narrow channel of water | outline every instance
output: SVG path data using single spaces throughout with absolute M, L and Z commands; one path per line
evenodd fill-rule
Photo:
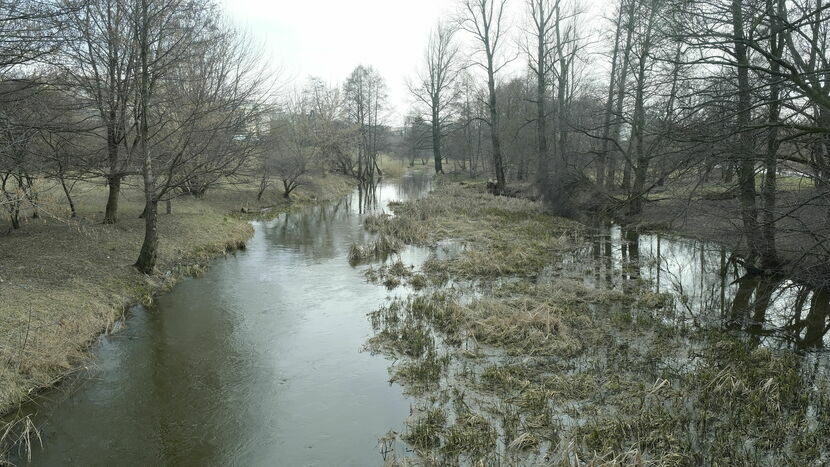
M 362 191 L 339 201 L 283 215 L 272 221 L 255 224 L 256 232 L 245 251 L 214 262 L 202 278 L 185 280 L 159 299 L 153 310 L 134 309 L 120 332 L 101 338 L 90 367 L 76 384 L 51 392 L 29 408 L 42 432 L 43 446 L 32 453 L 33 465 L 382 465 L 377 440 L 391 429 L 399 429 L 409 413 L 410 403 L 398 386 L 388 384 L 387 361 L 360 351 L 371 331 L 366 314 L 382 304 L 391 292 L 366 282 L 361 268 L 351 268 L 345 258 L 352 242 L 367 242 L 370 236 L 359 226 L 364 213 L 385 208 L 388 202 L 424 196 L 430 188 L 430 177 L 415 173 L 398 182 L 384 182 L 367 198 Z M 410 247 L 403 253 L 407 262 L 420 264 L 430 251 Z

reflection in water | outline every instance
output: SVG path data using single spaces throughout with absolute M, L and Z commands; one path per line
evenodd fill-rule
M 666 234 L 645 234 L 611 225 L 604 225 L 592 239 L 590 251 L 594 266 L 592 278 L 597 283 L 604 281 L 607 287 L 625 291 L 636 284 L 637 279 L 643 278 L 659 293 L 670 293 L 676 296 L 678 307 L 684 314 L 684 319 L 699 325 L 721 325 L 730 329 L 742 329 L 753 335 L 759 344 L 803 350 L 821 348 L 828 344 L 830 309 L 830 291 L 795 282 L 779 276 L 748 274 L 722 246 Z

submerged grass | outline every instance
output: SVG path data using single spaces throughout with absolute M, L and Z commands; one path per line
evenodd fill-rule
M 355 265 L 368 261 L 375 260 L 384 260 L 393 254 L 400 252 L 402 245 L 400 241 L 393 237 L 387 235 L 381 234 L 378 238 L 367 245 L 363 245 L 354 243 L 350 246 L 347 257 L 350 264 Z
M 432 257 L 423 267 L 423 283 L 440 284 L 447 279 L 475 279 L 471 294 L 467 288 L 440 288 L 397 299 L 369 315 L 376 333 L 368 345 L 375 351 L 396 357 L 392 378 L 418 397 L 416 414 L 401 438 L 413 447 L 425 464 L 594 465 L 820 465 L 830 462 L 830 383 L 823 369 L 806 367 L 804 357 L 787 350 L 771 350 L 738 333 L 677 324 L 675 296 L 653 292 L 649 283 L 636 277 L 614 291 L 549 266 L 580 244 L 580 228 L 570 222 L 547 217 L 535 203 L 487 196 L 477 185 L 442 185 L 426 200 L 395 205 L 395 217 L 379 216 L 366 225 L 382 235 L 401 235 L 401 241 L 429 245 L 448 238 L 469 244 L 459 255 L 447 258 Z M 385 265 L 376 277 L 404 279 L 404 275 Z

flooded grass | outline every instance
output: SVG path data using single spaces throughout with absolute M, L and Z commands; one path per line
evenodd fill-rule
M 580 225 L 572 221 L 550 217 L 544 213 L 540 205 L 531 201 L 504 197 L 492 197 L 478 185 L 444 184 L 428 198 L 390 205 L 396 216 L 383 214 L 371 216 L 363 222 L 368 231 L 399 239 L 406 244 L 429 245 L 439 240 L 451 239 L 463 245 L 475 245 L 454 258 L 442 260 L 433 259 L 424 264 L 424 271 L 434 275 L 446 274 L 458 279 L 493 279 L 505 276 L 535 276 L 555 258 L 556 254 L 571 248 L 581 229 Z
M 396 216 L 378 218 L 371 227 L 387 235 L 402 231 L 407 242 L 425 244 L 448 238 L 465 242 L 468 247 L 453 257 L 433 256 L 418 274 L 395 264 L 371 270 L 368 276 L 382 282 L 392 276 L 402 282 L 423 275 L 408 298 L 396 298 L 369 316 L 376 333 L 366 346 L 372 351 L 393 357 L 392 378 L 417 398 L 416 410 L 400 438 L 415 450 L 418 462 L 428 465 L 619 465 L 635 463 L 645 465 L 814 465 L 830 462 L 830 384 L 825 370 L 794 351 L 767 348 L 752 336 L 679 318 L 685 307 L 673 293 L 655 293 L 648 280 L 631 274 L 620 288 L 585 278 L 603 258 L 580 256 L 578 267 L 550 268 L 576 257 L 570 254 L 582 248 L 581 226 L 543 215 L 535 203 L 491 197 L 471 185 L 443 185 L 428 199 L 395 206 Z M 441 286 L 447 277 L 472 283 L 473 288 Z M 408 463 L 405 453 L 395 453 L 393 465 Z M 423 231 L 409 228 L 410 222 L 427 225 Z
M 354 243 L 350 246 L 348 253 L 348 259 L 351 265 L 356 265 L 367 261 L 376 260 L 383 260 L 387 258 L 391 255 L 400 252 L 403 246 L 401 242 L 395 238 L 384 234 L 380 234 L 377 239 L 366 245 Z

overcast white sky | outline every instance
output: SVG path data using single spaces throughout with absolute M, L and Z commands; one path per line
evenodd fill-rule
M 362 64 L 375 66 L 386 80 L 393 112 L 389 124 L 400 124 L 401 114 L 407 111 L 411 100 L 405 84 L 406 77 L 414 75 L 422 59 L 429 32 L 439 19 L 452 17 L 457 10 L 458 0 L 222 0 L 231 18 L 242 27 L 249 30 L 264 45 L 266 55 L 281 71 L 281 81 L 290 86 L 301 86 L 308 76 L 318 76 L 330 83 L 342 83 L 355 66 Z M 523 1 L 512 0 L 511 9 L 520 16 L 525 5 Z

